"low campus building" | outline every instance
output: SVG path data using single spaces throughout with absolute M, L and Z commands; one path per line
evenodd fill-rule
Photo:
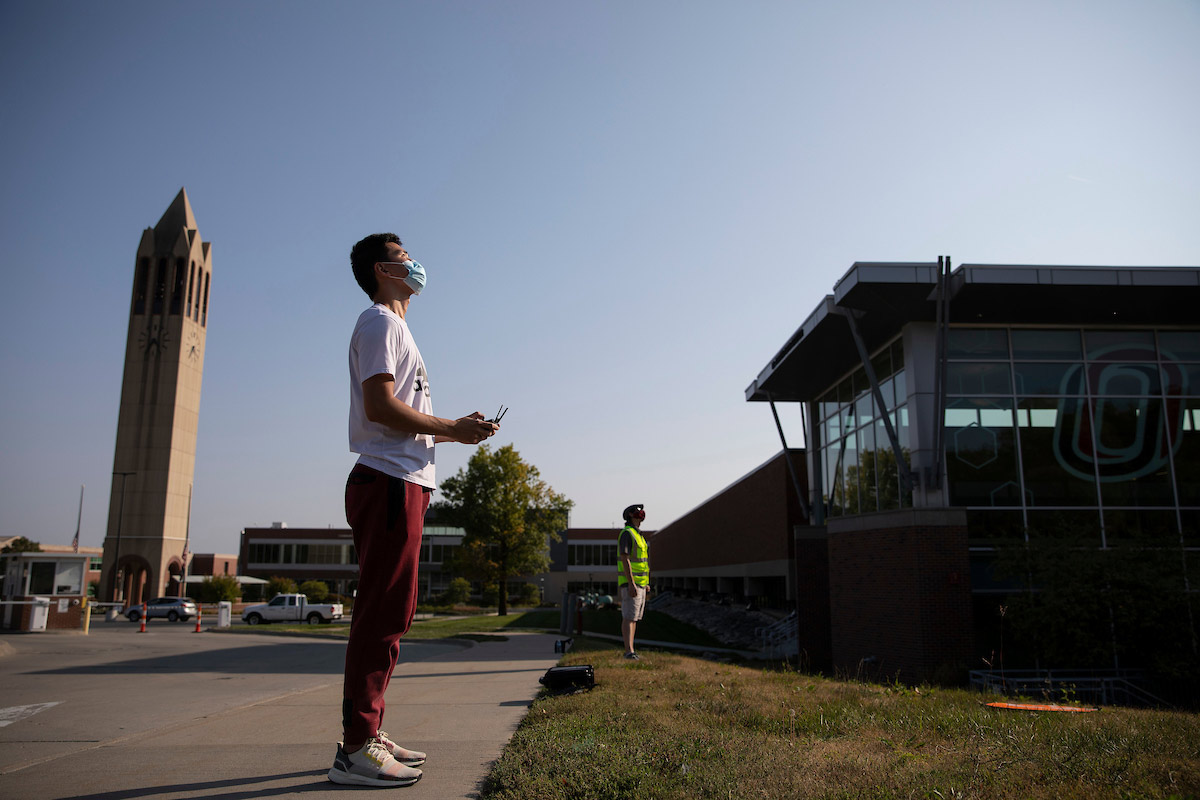
M 670 591 L 682 596 L 742 603 L 752 602 L 763 607 L 788 608 L 796 601 L 793 529 L 804 522 L 788 468 L 788 458 L 799 481 L 805 481 L 805 451 L 799 448 L 781 452 L 657 532 L 650 543 L 651 583 L 657 591 Z
M 238 561 L 244 575 L 266 580 L 272 577 L 290 578 L 299 584 L 310 579 L 325 582 L 333 593 L 351 597 L 357 585 L 357 564 L 352 531 L 348 528 L 293 528 L 280 521 L 268 528 L 247 528 L 242 531 Z M 435 509 L 427 513 L 419 560 L 418 579 L 418 597 L 424 600 L 445 591 L 454 577 L 447 565 L 455 549 L 460 546 L 465 533 L 462 529 L 439 524 Z

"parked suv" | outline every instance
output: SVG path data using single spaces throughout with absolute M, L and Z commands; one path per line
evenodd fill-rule
M 197 615 L 198 610 L 195 602 L 189 598 L 177 597 L 159 597 L 146 603 L 146 614 L 148 618 L 164 617 L 171 621 L 182 620 L 186 621 Z M 128 606 L 124 613 L 130 621 L 136 622 L 141 619 L 142 611 L 142 604 Z

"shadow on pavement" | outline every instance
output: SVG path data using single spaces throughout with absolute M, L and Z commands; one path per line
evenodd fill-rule
M 111 674 L 175 674 L 200 672 L 238 674 L 340 674 L 344 671 L 345 643 L 304 642 L 296 644 L 253 645 L 249 646 L 96 664 L 31 671 L 24 674 L 106 675 Z
M 327 769 L 278 774 L 195 783 L 182 783 L 65 797 L 60 800 L 129 800 L 159 796 L 167 798 L 178 797 L 185 793 L 208 792 L 195 795 L 195 800 L 247 800 L 253 798 L 321 791 L 328 791 L 333 785 L 326 780 Z M 254 784 L 301 778 L 317 778 L 321 779 L 299 784 L 275 787 L 250 787 Z M 234 790 L 223 793 L 222 789 Z

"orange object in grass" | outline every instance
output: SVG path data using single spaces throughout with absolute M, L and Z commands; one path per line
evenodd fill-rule
M 1082 713 L 1095 712 L 1100 709 L 1093 707 L 1068 706 L 1053 704 L 1040 704 L 1020 703 L 994 702 L 985 704 L 989 707 L 1002 709 L 1032 711 L 1065 712 Z

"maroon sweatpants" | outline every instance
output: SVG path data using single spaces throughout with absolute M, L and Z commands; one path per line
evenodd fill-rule
M 384 713 L 384 695 L 399 655 L 400 641 L 412 622 L 417 600 L 417 568 L 425 513 L 430 502 L 431 490 L 357 464 L 349 475 L 346 490 L 346 515 L 352 530 L 360 573 L 346 655 L 343 709 L 344 740 L 347 751 L 356 749 L 377 733 Z

